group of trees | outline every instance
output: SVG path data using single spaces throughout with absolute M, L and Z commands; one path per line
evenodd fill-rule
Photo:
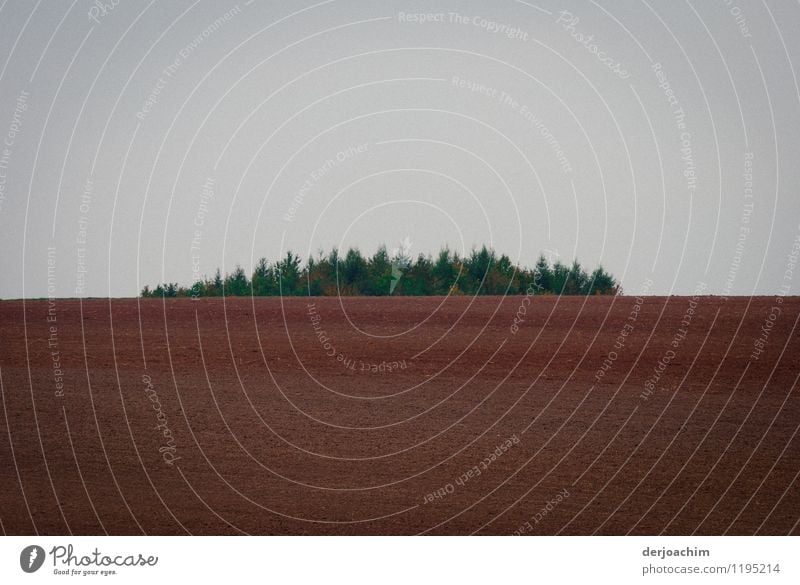
M 392 257 L 383 246 L 371 257 L 364 257 L 358 249 L 350 249 L 343 257 L 336 248 L 326 256 L 321 253 L 303 263 L 300 257 L 289 251 L 282 260 L 270 264 L 265 258 L 260 259 L 249 277 L 240 265 L 224 277 L 218 269 L 213 278 L 196 281 L 189 289 L 174 283 L 160 284 L 153 289 L 145 285 L 141 297 L 278 296 L 392 295 L 423 296 L 455 294 L 479 295 L 554 294 L 576 295 L 615 294 L 620 290 L 617 281 L 601 267 L 588 274 L 576 260 L 570 266 L 557 261 L 551 266 L 543 255 L 532 269 L 518 267 L 505 255 L 499 255 L 484 246 L 463 257 L 447 249 L 441 250 L 435 258 L 421 254 L 415 260 L 398 253 Z

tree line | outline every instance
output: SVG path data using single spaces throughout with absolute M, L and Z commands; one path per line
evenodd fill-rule
M 542 254 L 533 268 L 518 267 L 504 254 L 499 256 L 491 249 L 484 246 L 463 257 L 447 249 L 441 250 L 436 257 L 420 254 L 414 260 L 401 252 L 390 254 L 383 245 L 372 257 L 365 257 L 357 248 L 348 250 L 343 256 L 336 248 L 326 255 L 321 253 L 303 263 L 299 256 L 290 251 L 280 260 L 272 263 L 261 257 L 250 276 L 239 264 L 231 273 L 223 275 L 218 268 L 213 278 L 198 280 L 188 288 L 175 283 L 158 284 L 154 289 L 146 285 L 141 292 L 141 297 L 288 296 L 376 296 L 493 295 L 544 294 L 567 295 L 612 295 L 621 292 L 620 284 L 601 266 L 589 273 L 576 260 L 568 265 L 557 260 L 551 265 Z

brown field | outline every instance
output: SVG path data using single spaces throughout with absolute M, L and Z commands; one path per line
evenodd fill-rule
M 689 297 L 646 297 L 636 314 L 636 297 L 534 297 L 517 332 L 510 330 L 522 298 L 276 298 L 112 300 L 0 302 L 0 372 L 3 414 L 0 418 L 0 521 L 6 534 L 513 534 L 798 534 L 800 514 L 800 396 L 796 384 L 800 372 L 799 299 L 700 297 L 692 315 Z M 330 341 L 318 339 L 308 303 L 315 304 L 317 327 Z M 767 340 L 757 360 L 751 356 L 758 338 Z M 657 377 L 654 391 L 647 396 L 646 382 Z

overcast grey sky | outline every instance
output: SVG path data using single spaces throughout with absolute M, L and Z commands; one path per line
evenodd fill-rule
M 80 296 L 133 296 L 145 285 L 167 280 L 190 284 L 194 276 L 242 265 L 249 270 L 260 255 L 273 259 L 288 248 L 303 254 L 353 245 L 370 254 L 382 242 L 391 249 L 408 237 L 412 253 L 434 253 L 444 245 L 460 251 L 485 243 L 529 266 L 541 252 L 592 267 L 601 262 L 634 294 L 651 277 L 651 294 L 691 294 L 702 281 L 713 294 L 774 294 L 787 285 L 797 295 L 800 273 L 787 272 L 800 238 L 799 152 L 800 106 L 796 67 L 800 62 L 800 6 L 795 2 L 708 1 L 522 2 L 311 0 L 307 2 L 246 1 L 90 2 L 8 0 L 0 11 L 0 195 L 1 297 Z

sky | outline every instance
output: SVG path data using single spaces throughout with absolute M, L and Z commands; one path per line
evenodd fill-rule
M 411 255 L 434 254 L 443 247 L 463 253 L 485 244 L 530 267 L 540 254 L 569 263 L 576 258 L 588 269 L 601 264 L 622 282 L 625 293 L 748 295 L 798 294 L 800 274 L 795 268 L 800 241 L 800 96 L 796 67 L 800 62 L 800 4 L 786 2 L 700 1 L 366 1 L 45 1 L 7 0 L 0 11 L 0 297 L 134 297 L 144 285 L 167 281 L 184 283 L 241 265 L 249 272 L 259 258 L 277 259 L 290 249 L 304 257 L 335 248 L 357 247 L 368 255 L 384 243 L 390 251 L 404 243 Z

